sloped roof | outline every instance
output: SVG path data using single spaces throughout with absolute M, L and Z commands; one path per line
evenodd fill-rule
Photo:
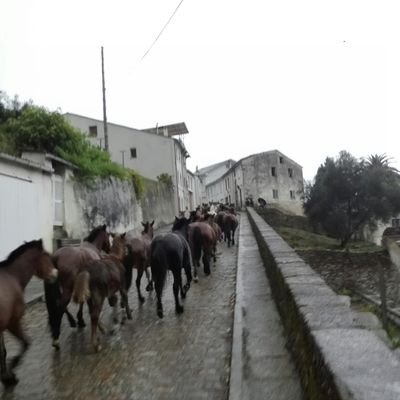
M 230 159 L 227 160 L 210 165 L 211 166 L 204 167 L 195 172 L 198 174 L 202 174 L 200 175 L 206 174 L 229 162 L 232 165 L 236 163 L 234 160 Z
M 164 130 L 167 130 L 168 136 L 172 137 L 177 135 L 188 134 L 189 132 L 184 122 L 180 122 L 182 123 L 177 123 L 168 125 L 160 126 L 155 127 L 146 129 L 140 129 L 143 131 L 149 133 L 163 135 Z

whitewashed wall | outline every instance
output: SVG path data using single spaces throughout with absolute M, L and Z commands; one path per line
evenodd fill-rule
M 52 179 L 51 170 L 41 167 L 34 163 L 17 159 L 4 155 L 0 155 L 0 260 L 4 259 L 10 252 L 21 245 L 25 241 L 43 239 L 45 247 L 48 251 L 52 251 L 53 225 L 52 221 L 54 212 L 52 197 Z

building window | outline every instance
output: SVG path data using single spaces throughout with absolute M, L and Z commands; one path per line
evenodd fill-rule
M 294 190 L 290 190 L 290 199 L 294 200 L 295 198 L 295 191 Z
M 136 148 L 131 148 L 130 150 L 131 158 L 137 158 L 137 152 Z
M 275 167 L 271 167 L 271 174 L 272 176 L 276 176 L 276 168 Z
M 396 218 L 392 219 L 392 227 L 400 227 L 400 220 L 399 218 Z
M 291 179 L 293 176 L 293 169 L 292 168 L 288 168 L 288 174 Z
M 281 165 L 282 163 L 283 165 L 284 161 L 283 157 L 279 157 L 279 161 Z
M 89 126 L 89 136 L 92 137 L 97 137 L 97 126 Z
M 278 190 L 277 189 L 273 189 L 273 199 L 278 199 L 279 198 L 278 195 Z

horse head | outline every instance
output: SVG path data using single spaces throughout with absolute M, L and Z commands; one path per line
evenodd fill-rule
M 180 232 L 187 240 L 188 236 L 188 229 L 190 221 L 190 220 L 184 217 L 179 217 L 181 218 L 175 217 L 175 220 L 173 224 L 172 231 L 175 232 Z
M 154 219 L 151 223 L 149 222 L 142 222 L 142 227 L 143 225 L 144 229 L 141 233 L 143 235 L 147 235 L 152 239 L 154 235 L 153 224 L 154 226 Z
M 127 246 L 126 233 L 120 234 L 116 234 L 112 233 L 110 234 L 113 239 L 112 245 L 110 249 L 110 254 L 114 254 L 118 258 L 122 260 L 124 256 L 126 256 L 128 252 Z
M 89 242 L 96 246 L 100 251 L 102 250 L 107 253 L 110 251 L 110 236 L 108 232 L 107 231 L 107 226 L 108 225 L 104 224 L 95 228 L 94 228 L 84 240 L 85 241 Z

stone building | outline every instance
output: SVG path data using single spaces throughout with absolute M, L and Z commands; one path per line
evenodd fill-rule
M 190 156 L 181 137 L 189 132 L 184 122 L 180 123 L 140 130 L 112 123 L 107 123 L 109 151 L 112 160 L 127 168 L 131 168 L 144 177 L 155 180 L 162 174 L 167 174 L 172 178 L 173 186 L 175 193 L 176 213 L 189 207 L 188 174 L 186 166 L 186 159 Z M 67 112 L 64 117 L 70 124 L 86 135 L 91 143 L 104 149 L 104 128 L 103 121 Z
M 214 202 L 233 203 L 239 208 L 243 207 L 248 199 L 251 199 L 256 205 L 258 198 L 262 198 L 269 204 L 273 204 L 289 212 L 299 215 L 303 215 L 303 178 L 302 167 L 297 163 L 277 150 L 273 150 L 251 155 L 240 160 L 234 164 L 224 173 L 213 181 L 206 184 L 206 190 L 208 201 Z

